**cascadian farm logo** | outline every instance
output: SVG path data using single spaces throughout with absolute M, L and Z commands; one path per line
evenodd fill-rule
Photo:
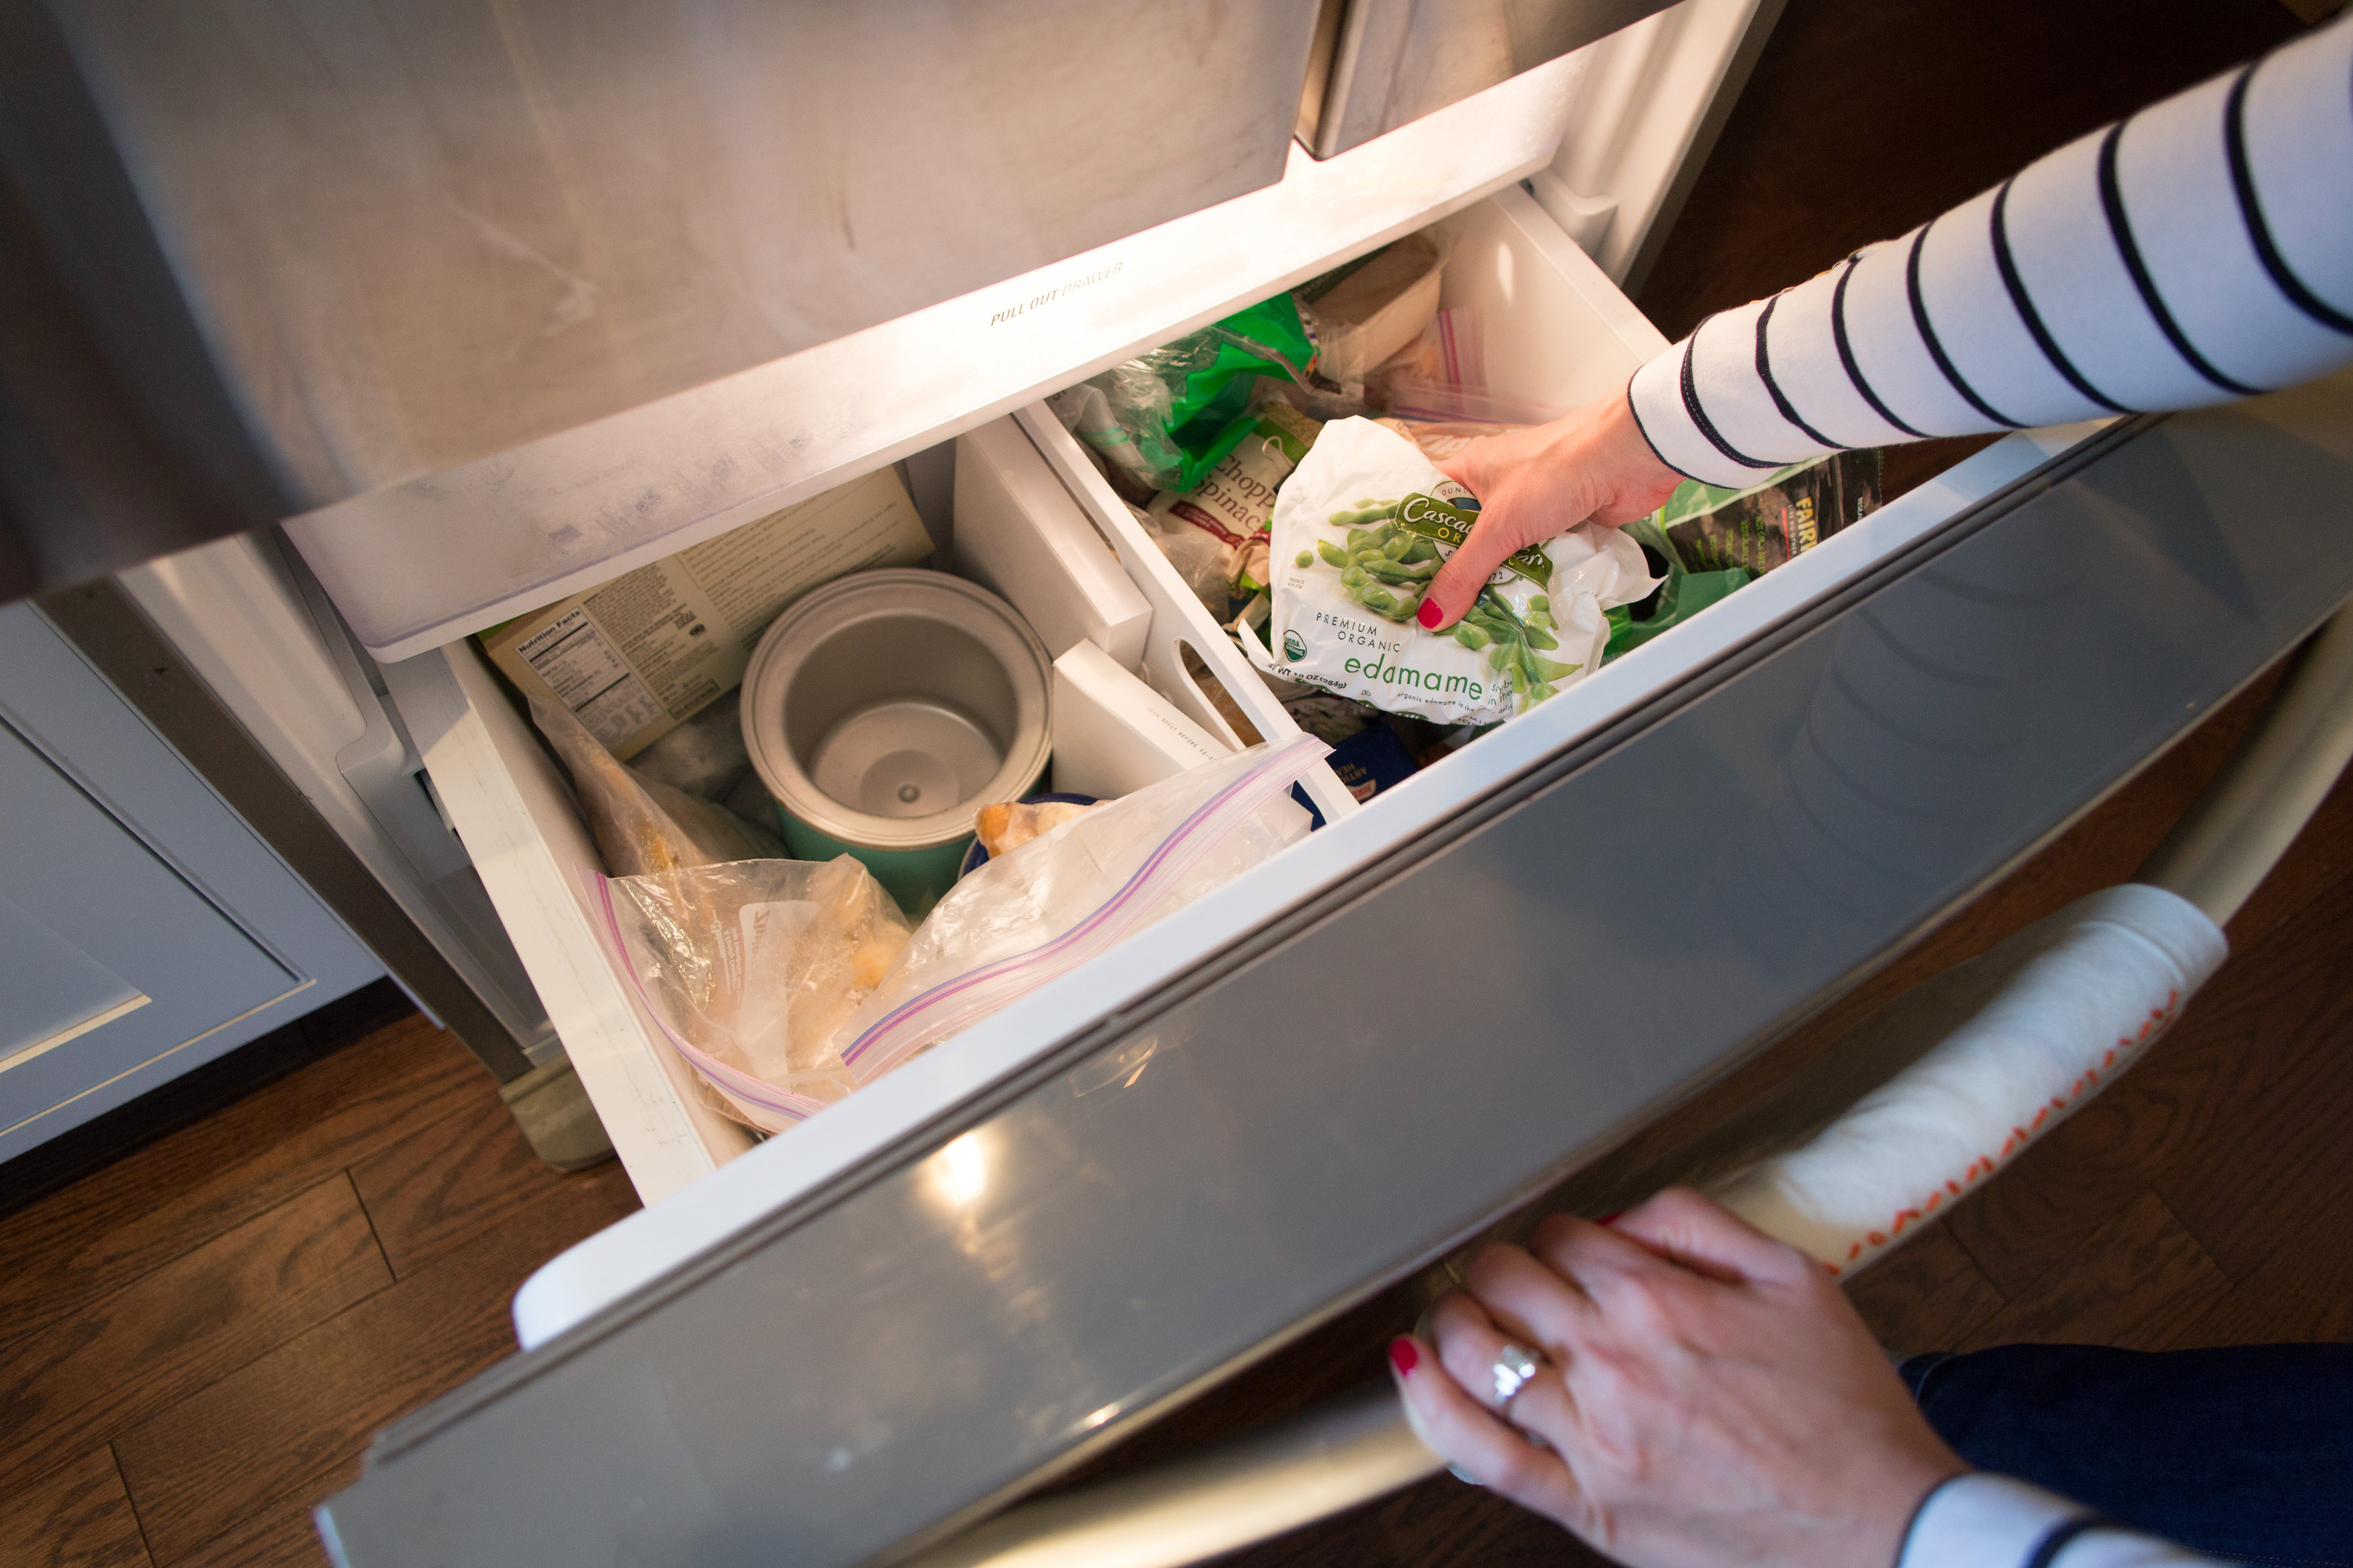
M 1417 492 L 1407 497 L 1397 512 L 1399 524 L 1408 531 L 1444 547 L 1448 554 L 1466 542 L 1479 517 L 1476 503 L 1453 504 Z M 1548 588 L 1552 567 L 1551 559 L 1539 545 L 1529 545 L 1514 552 L 1491 575 L 1490 584 L 1500 585 L 1516 574 L 1540 588 Z
M 1290 662 L 1297 663 L 1305 658 L 1307 650 L 1303 638 L 1294 630 L 1286 630 L 1283 639 L 1283 650 L 1286 658 Z

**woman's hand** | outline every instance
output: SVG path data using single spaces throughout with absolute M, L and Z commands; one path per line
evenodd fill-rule
M 1425 629 L 1441 629 L 1460 619 L 1495 569 L 1519 548 L 1555 537 L 1582 521 L 1615 526 L 1644 517 L 1658 508 L 1683 477 L 1660 461 L 1635 423 L 1626 394 L 1621 390 L 1550 424 L 1481 439 L 1438 467 L 1469 489 L 1482 503 L 1480 521 L 1432 582 L 1422 601 L 1418 621 Z
M 1432 1314 L 1435 1356 L 1421 1341 L 1401 1337 L 1390 1352 L 1407 1407 L 1424 1440 L 1492 1489 L 1562 1523 L 1595 1548 L 1639 1568 L 1682 1568 L 1732 1563 L 1810 1568 L 1888 1568 L 1915 1507 L 1934 1486 L 1968 1468 L 1933 1433 L 1858 1317 L 1821 1267 L 1688 1190 L 1670 1189 L 1605 1226 L 1562 1215 L 1545 1221 L 1528 1249 L 1491 1246 L 1473 1259 L 1465 1290 L 1444 1297 Z M 1545 1358 L 1499 1419 L 1493 1367 L 1506 1342 Z

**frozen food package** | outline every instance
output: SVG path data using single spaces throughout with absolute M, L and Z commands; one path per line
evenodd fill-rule
M 1654 517 L 1685 568 L 1696 574 L 1741 567 L 1759 574 L 1771 571 L 1878 508 L 1880 498 L 1881 455 L 1875 450 L 1843 451 L 1775 471 L 1746 489 L 1732 489 L 1685 480 Z
M 1656 585 L 1638 545 L 1617 531 L 1585 523 L 1514 554 L 1494 572 L 1460 623 L 1444 633 L 1427 632 L 1414 622 L 1424 590 L 1478 520 L 1476 498 L 1440 471 L 1409 439 L 1368 419 L 1346 419 L 1329 426 L 1280 494 L 1271 535 L 1274 602 L 1266 647 L 1247 634 L 1240 640 L 1254 665 L 1281 679 L 1314 684 L 1388 711 L 1443 724 L 1488 723 L 1513 717 L 1598 668 L 1609 634 L 1607 609 L 1646 597 Z
M 768 858 L 591 881 L 592 903 L 606 925 L 603 935 L 639 1002 L 730 1116 L 765 1131 L 779 1132 L 850 1091 L 854 1084 L 833 1043 L 839 1026 L 863 1002 L 902 953 L 911 934 L 904 916 L 863 865 L 846 854 L 824 864 Z
M 1752 581 L 1756 574 L 1744 566 L 1698 573 L 1688 571 L 1652 516 L 1627 525 L 1622 531 L 1642 548 L 1651 568 L 1665 572 L 1660 585 L 1651 595 L 1637 603 L 1610 609 L 1607 614 L 1612 628 L 1604 656 L 1605 664 L 1687 619 Z
M 898 963 L 836 1034 L 841 1058 L 861 1084 L 1099 953 L 1131 933 L 1241 874 L 1307 834 L 1311 818 L 1288 793 L 1300 775 L 1330 751 L 1322 742 L 1303 735 L 1278 746 L 1261 745 L 1197 767 L 1080 815 L 975 869 L 943 897 L 909 942 Z
M 1132 505 L 1140 505 L 1156 492 L 1159 469 L 1148 459 L 1113 413 L 1104 389 L 1087 382 L 1047 397 L 1047 406 L 1069 432 L 1081 442 L 1116 492 Z
M 1419 765 L 1402 739 L 1385 722 L 1375 722 L 1335 746 L 1327 763 L 1341 784 L 1360 805 L 1415 773 Z
M 532 694 L 529 700 L 533 719 L 571 775 L 581 809 L 609 875 L 627 876 L 662 872 L 727 861 L 783 856 L 783 846 L 776 836 L 723 806 L 643 774 L 615 758 L 568 708 Z
M 637 754 L 629 764 L 641 777 L 665 784 L 707 801 L 723 802 L 753 767 L 740 721 L 740 686 L 660 737 Z
M 1322 425 L 1284 403 L 1269 401 L 1252 409 L 1253 422 L 1242 439 L 1215 463 L 1198 486 L 1183 494 L 1163 490 L 1150 502 L 1148 528 L 1216 616 L 1224 620 L 1230 597 L 1250 597 L 1265 585 L 1268 533 L 1278 489 L 1315 440 Z M 1180 535 L 1187 528 L 1215 542 L 1214 550 Z
M 1198 487 L 1217 462 L 1249 434 L 1257 378 L 1263 376 L 1305 383 L 1316 353 L 1290 293 L 1271 297 L 1089 379 L 1104 395 L 1106 411 L 1128 441 L 1117 441 L 1089 399 L 1058 397 L 1054 405 L 1069 426 L 1115 466 L 1143 477 L 1156 489 L 1186 494 Z
M 1372 371 L 1418 342 L 1439 314 L 1441 253 L 1428 234 L 1413 234 L 1310 280 L 1293 291 L 1312 314 L 1317 334 L 1318 373 L 1337 385 L 1362 383 Z

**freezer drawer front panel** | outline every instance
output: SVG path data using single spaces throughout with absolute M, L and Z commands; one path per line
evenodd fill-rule
M 1599 732 L 1577 742 L 1042 1058 L 1038 1068 L 385 1436 L 364 1479 L 325 1510 L 347 1563 L 864 1563 L 973 1516 L 1400 1273 L 1587 1160 L 2005 868 L 2353 595 L 2353 537 L 2308 521 L 2353 480 L 2353 380 L 2249 405 L 2113 431 L 1994 498 Z

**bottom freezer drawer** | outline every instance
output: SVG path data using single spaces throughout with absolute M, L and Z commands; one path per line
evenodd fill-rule
M 2353 595 L 2353 538 L 2309 524 L 2353 479 L 2353 376 L 2232 408 L 2114 427 L 2038 468 L 2021 442 L 1976 459 L 1979 482 L 2009 465 L 2018 479 L 1955 511 L 1933 486 L 1851 531 L 1852 572 L 1825 546 L 1162 923 L 1110 983 L 1035 996 L 973 1034 L 964 1100 L 816 1190 L 761 1189 L 765 1159 L 821 1131 L 832 1111 L 574 1254 L 617 1260 L 614 1238 L 696 1228 L 728 1210 L 721 1241 L 383 1436 L 362 1479 L 323 1510 L 347 1563 L 645 1561 L 862 1563 L 911 1549 L 1019 1494 L 1406 1271 L 1595 1155 L 1788 1024 L 2061 827 Z
M 385 668 L 388 683 L 447 809 L 639 1193 L 649 1204 L 710 1173 L 754 1146 L 746 1131 L 712 1110 L 677 1055 L 663 1046 L 601 956 L 577 874 L 599 864 L 565 780 L 473 643 L 466 640 Z M 1010 596 L 1050 637 L 1092 632 L 1198 723 L 1229 744 L 1245 741 L 1186 670 L 1187 648 L 1205 662 L 1261 737 L 1277 742 L 1297 731 L 1284 710 L 1050 414 L 1035 405 L 959 442 L 992 465 L 992 484 L 958 487 L 957 566 Z M 1617 386 L 1665 341 L 1525 193 L 1514 187 L 1447 222 L 1452 238 L 1440 303 L 1475 324 L 1492 392 L 1521 409 L 1567 408 Z M 943 1110 L 1022 1055 L 1017 1047 L 990 1063 L 984 1050 L 895 1076 L 888 1107 L 862 1094 L 779 1141 L 796 1152 L 764 1178 L 765 1203 L 822 1180 L 844 1162 Z M 1114 954 L 1058 989 L 1098 1012 L 1130 989 Z M 1303 786 L 1326 818 L 1353 812 L 1354 801 L 1320 765 Z M 1268 915 L 1300 889 L 1293 877 L 1261 882 L 1252 908 Z M 1549 745 L 1590 719 L 1563 705 L 1545 711 Z M 1670 636 L 1660 642 L 1703 661 L 1705 654 Z M 1457 773 L 1455 788 L 1475 788 L 1479 773 Z M 1041 605 L 1039 595 L 1061 595 L 1069 603 Z

